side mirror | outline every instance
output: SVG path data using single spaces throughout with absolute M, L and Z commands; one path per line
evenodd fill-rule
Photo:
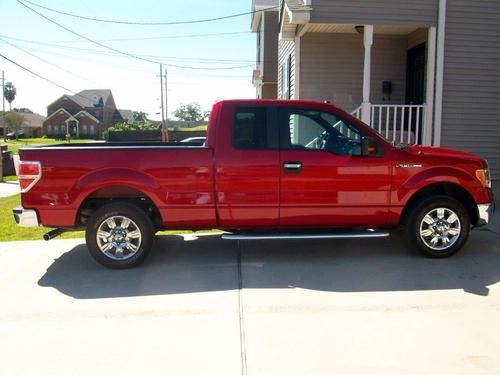
M 369 136 L 364 136 L 366 137 L 363 137 L 361 142 L 362 150 L 362 156 L 366 156 L 377 155 L 377 144 L 374 138 Z

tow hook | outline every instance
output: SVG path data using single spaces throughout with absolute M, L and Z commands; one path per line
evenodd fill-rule
M 43 235 L 43 239 L 46 241 L 48 241 L 68 231 L 69 230 L 61 228 L 57 228 L 50 231 Z

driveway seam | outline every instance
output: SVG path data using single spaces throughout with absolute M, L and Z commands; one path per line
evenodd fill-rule
M 242 266 L 242 250 L 239 239 L 237 242 L 237 250 L 238 248 L 237 257 L 238 279 L 238 299 L 239 321 L 240 341 L 241 363 L 241 370 L 242 375 L 247 375 L 246 351 L 245 336 L 244 313 L 243 309 L 242 292 L 243 287 Z

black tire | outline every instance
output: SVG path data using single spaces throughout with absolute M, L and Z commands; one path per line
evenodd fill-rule
M 412 208 L 408 213 L 406 224 L 406 237 L 410 244 L 421 254 L 428 257 L 437 258 L 444 258 L 452 256 L 456 253 L 463 247 L 467 240 L 470 232 L 470 219 L 467 211 L 463 205 L 457 200 L 447 196 L 441 195 L 436 195 L 425 199 Z M 437 220 L 433 224 L 429 224 L 430 220 L 429 217 Z M 451 212 L 456 215 L 456 219 L 452 216 Z M 444 209 L 439 212 L 438 209 Z M 423 221 L 425 217 L 427 221 Z M 435 247 L 443 247 L 438 249 Z
M 106 267 L 114 269 L 123 269 L 135 267 L 143 261 L 149 253 L 153 242 L 154 233 L 153 224 L 145 212 L 136 206 L 123 202 L 117 202 L 104 205 L 94 212 L 87 225 L 86 232 L 86 242 L 88 250 L 94 259 L 101 264 Z M 114 229 L 106 223 L 109 218 L 109 223 L 116 223 Z M 100 227 L 101 229 L 101 235 L 98 239 L 98 233 Z M 109 234 L 111 237 L 105 238 L 103 234 Z M 124 219 L 131 221 L 128 225 Z M 106 251 L 106 247 L 111 247 Z M 126 228 L 121 228 L 126 225 Z

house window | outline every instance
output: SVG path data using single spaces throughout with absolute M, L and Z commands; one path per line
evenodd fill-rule
M 47 127 L 47 133 L 50 134 L 52 133 L 52 127 L 53 126 L 49 125 Z
M 290 99 L 290 89 L 291 67 L 291 55 L 288 55 L 284 62 L 281 65 L 281 98 L 284 99 Z
M 87 134 L 87 125 L 83 125 L 82 128 L 82 134 Z
M 89 134 L 95 134 L 95 125 L 90 125 L 90 129 Z

